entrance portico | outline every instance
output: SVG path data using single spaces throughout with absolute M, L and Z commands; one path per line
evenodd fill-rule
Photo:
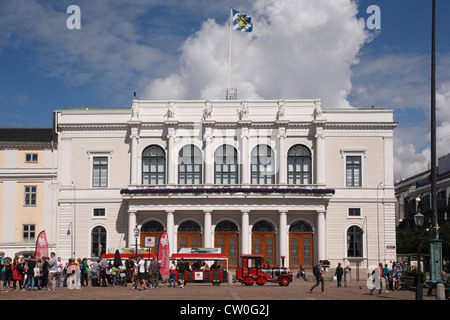
M 306 251 L 316 255 L 306 260 L 310 265 L 316 260 L 326 258 L 325 228 L 326 206 L 334 191 L 329 189 L 279 188 L 239 188 L 198 188 L 174 189 L 166 186 L 166 188 L 126 189 L 121 191 L 123 200 L 128 205 L 128 245 L 132 248 L 135 240 L 132 230 L 135 226 L 141 227 L 143 221 L 149 221 L 154 217 L 160 221 L 164 221 L 163 226 L 168 232 L 171 252 L 175 253 L 181 247 L 189 247 L 222 248 L 226 254 L 236 256 L 247 253 L 261 253 L 271 265 L 281 265 L 281 256 L 285 256 L 285 266 L 299 259 L 289 260 L 292 243 L 289 238 L 290 225 L 300 221 L 311 227 L 307 230 L 309 242 Z M 303 241 L 296 248 L 293 252 L 305 251 Z M 224 231 L 224 223 L 228 224 L 229 231 Z M 216 229 L 221 224 L 223 229 Z

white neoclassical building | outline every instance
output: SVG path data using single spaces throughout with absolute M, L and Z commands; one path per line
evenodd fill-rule
M 139 247 L 143 245 L 143 236 L 157 236 L 167 229 L 172 253 L 183 247 L 219 248 L 230 257 L 230 267 L 237 266 L 240 253 L 262 253 L 268 263 L 280 265 L 282 256 L 286 257 L 285 264 L 294 268 L 301 264 L 309 268 L 320 259 L 329 260 L 333 268 L 338 262 L 361 267 L 395 260 L 395 201 L 393 181 L 393 111 L 381 109 L 321 109 L 321 100 L 207 101 L 153 101 L 133 100 L 131 108 L 71 108 L 55 111 L 55 130 L 58 135 L 58 175 L 60 183 L 58 225 L 59 230 L 58 253 L 63 257 L 95 257 L 107 249 L 135 248 L 134 228 L 140 229 Z

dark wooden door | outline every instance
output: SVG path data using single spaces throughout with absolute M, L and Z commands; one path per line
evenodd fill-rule
M 307 269 L 312 268 L 313 258 L 313 237 L 312 233 L 291 232 L 289 235 L 289 248 L 290 252 L 289 257 L 289 263 L 290 267 L 297 267 L 300 265 Z
M 267 263 L 271 266 L 275 265 L 276 257 L 276 236 L 275 232 L 252 232 L 252 254 L 262 254 L 265 263 Z
M 215 232 L 215 248 L 221 248 L 222 252 L 227 255 L 229 259 L 228 264 L 230 269 L 236 269 L 238 265 L 239 249 L 239 232 Z

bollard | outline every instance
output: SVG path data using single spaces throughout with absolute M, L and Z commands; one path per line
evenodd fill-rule
M 345 287 L 349 287 L 350 286 L 351 278 L 351 270 L 350 266 L 347 265 L 344 269 L 344 285 Z
M 230 272 L 228 272 L 227 275 L 227 280 L 228 286 L 233 285 L 233 274 Z
M 441 283 L 437 283 L 436 290 L 436 300 L 445 300 L 445 286 Z
M 381 278 L 382 292 L 386 293 L 388 292 L 387 288 L 388 290 L 387 285 L 386 278 L 383 277 Z

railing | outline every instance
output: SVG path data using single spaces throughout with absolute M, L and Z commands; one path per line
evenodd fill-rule
M 278 193 L 287 194 L 291 193 L 312 194 L 334 194 L 336 190 L 313 185 L 235 185 L 156 185 L 137 185 L 135 186 L 129 186 L 129 188 L 121 190 L 121 194 L 151 194 L 196 193 L 213 193 L 217 194 L 232 193 Z

